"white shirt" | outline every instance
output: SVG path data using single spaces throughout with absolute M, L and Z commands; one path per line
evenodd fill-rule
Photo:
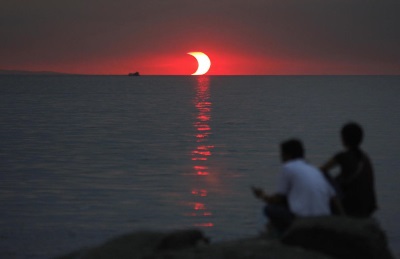
M 314 216 L 327 215 L 331 214 L 330 209 L 330 199 L 335 195 L 335 191 L 322 174 L 317 168 L 307 163 L 302 159 L 289 160 L 284 164 L 278 179 L 278 183 L 277 192 L 287 196 L 288 201 L 291 212 L 298 216 Z

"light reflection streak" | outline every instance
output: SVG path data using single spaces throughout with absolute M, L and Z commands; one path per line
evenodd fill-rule
M 211 128 L 209 124 L 211 119 L 212 103 L 210 100 L 209 77 L 207 76 L 197 76 L 196 96 L 194 100 L 194 104 L 197 112 L 193 125 L 196 131 L 195 136 L 195 140 L 197 145 L 191 153 L 191 159 L 194 163 L 193 168 L 195 177 L 200 177 L 195 181 L 198 183 L 206 183 L 206 177 L 210 176 L 209 168 L 207 163 L 212 154 L 213 145 L 209 144 L 209 138 L 211 134 Z M 195 227 L 213 227 L 214 223 L 211 220 L 212 213 L 207 206 L 206 201 L 209 194 L 208 190 L 203 186 L 200 188 L 193 188 L 191 194 L 196 202 L 190 202 L 189 205 L 192 211 L 186 215 L 189 216 L 198 218 L 200 222 L 193 223 Z

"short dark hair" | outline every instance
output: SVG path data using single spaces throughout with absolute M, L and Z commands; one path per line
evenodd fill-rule
M 360 145 L 363 139 L 363 131 L 362 127 L 358 124 L 354 122 L 351 122 L 344 125 L 341 131 L 341 135 L 343 143 L 347 146 L 351 148 L 358 148 Z
M 304 158 L 304 150 L 303 145 L 301 141 L 297 139 L 290 139 L 281 143 L 281 152 L 289 156 L 293 159 L 298 158 Z

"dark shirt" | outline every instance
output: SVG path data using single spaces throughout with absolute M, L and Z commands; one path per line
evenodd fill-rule
M 377 208 L 374 184 L 374 175 L 372 165 L 368 156 L 360 150 L 350 150 L 343 152 L 337 154 L 334 159 L 339 164 L 341 169 L 340 173 L 335 179 L 342 193 L 342 201 L 344 209 L 347 215 L 357 217 L 369 217 Z

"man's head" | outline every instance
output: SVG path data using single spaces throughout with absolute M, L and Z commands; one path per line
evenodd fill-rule
M 301 141 L 296 139 L 291 139 L 281 143 L 281 158 L 283 162 L 285 162 L 291 160 L 300 158 L 304 158 L 304 149 Z
M 351 123 L 345 124 L 342 129 L 341 132 L 341 136 L 343 144 L 348 148 L 358 148 L 360 145 L 363 139 L 363 131 L 360 125 L 356 123 L 352 122 Z

